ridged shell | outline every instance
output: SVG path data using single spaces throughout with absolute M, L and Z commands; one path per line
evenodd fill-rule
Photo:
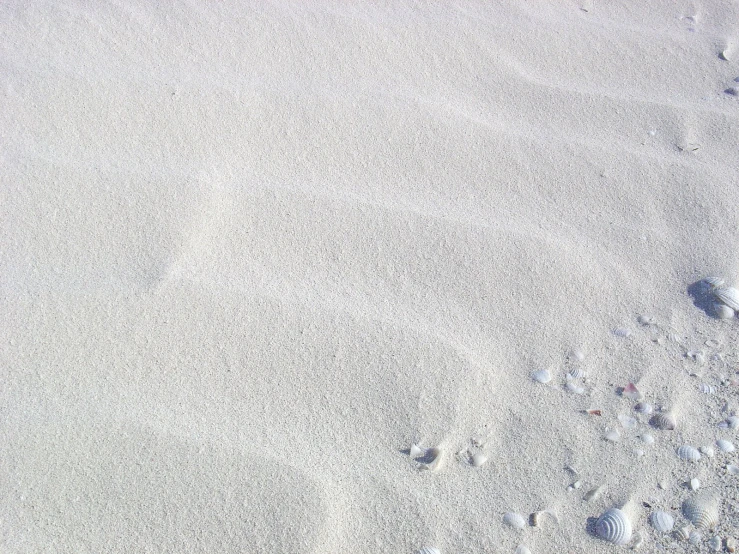
M 689 535 L 689 541 L 692 545 L 696 546 L 700 545 L 701 542 L 703 538 L 702 534 L 698 531 L 691 531 Z
M 675 536 L 678 540 L 687 541 L 689 538 L 690 534 L 690 530 L 689 526 L 683 526 L 685 527 L 678 528 L 675 532 Z
M 739 290 L 732 287 L 717 287 L 713 291 L 715 298 L 735 311 L 739 310 Z
M 571 370 L 570 370 L 567 375 L 567 379 L 576 379 L 585 378 L 586 376 L 586 372 L 580 368 L 575 368 Z
M 598 537 L 613 544 L 620 545 L 626 544 L 631 540 L 632 532 L 632 526 L 628 517 L 624 512 L 617 508 L 611 508 L 601 515 L 595 525 L 595 531 Z
M 730 441 L 722 439 L 716 440 L 716 444 L 719 450 L 723 452 L 729 453 L 734 451 L 735 450 L 735 446 Z
M 441 554 L 440 550 L 434 547 L 422 547 L 422 548 L 418 550 L 417 554 Z
M 711 550 L 715 552 L 719 552 L 721 549 L 723 540 L 718 536 L 714 536 L 709 540 L 708 545 Z
M 717 318 L 722 319 L 729 319 L 733 318 L 735 314 L 735 310 L 728 306 L 722 303 L 718 302 L 714 302 L 711 307 L 713 313 Z
M 682 445 L 677 450 L 677 454 L 680 459 L 691 462 L 696 462 L 700 460 L 701 454 L 698 449 L 692 446 L 688 445 Z
M 720 277 L 716 276 L 708 276 L 702 279 L 702 280 L 708 287 L 713 288 L 722 287 L 725 283 L 724 279 Z
M 634 410 L 639 413 L 647 415 L 651 414 L 653 411 L 653 407 L 650 403 L 644 402 L 639 402 L 634 405 Z
M 651 524 L 658 532 L 663 533 L 668 533 L 673 530 L 674 524 L 674 520 L 673 516 L 666 512 L 662 511 L 656 511 L 651 514 L 650 519 Z
M 536 371 L 531 374 L 532 379 L 540 383 L 545 384 L 549 383 L 552 379 L 552 374 L 547 370 L 546 369 L 542 370 Z
M 526 526 L 526 519 L 521 514 L 509 512 L 504 515 L 503 520 L 506 524 L 517 529 L 524 529 Z
M 668 412 L 666 413 L 658 413 L 653 416 L 650 420 L 650 424 L 654 427 L 661 430 L 674 430 L 676 427 L 676 419 L 674 414 Z
M 735 429 L 739 428 L 739 416 L 731 416 L 719 424 L 719 427 L 724 428 Z
M 719 516 L 719 505 L 717 497 L 709 494 L 699 494 L 687 499 L 683 502 L 682 509 L 684 515 L 697 529 L 713 529 L 718 524 Z
M 699 391 L 702 393 L 706 394 L 711 395 L 716 393 L 716 388 L 712 385 L 705 383 L 701 383 L 699 386 Z

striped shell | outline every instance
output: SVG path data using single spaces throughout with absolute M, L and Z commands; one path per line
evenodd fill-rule
M 732 287 L 721 287 L 713 289 L 713 293 L 716 299 L 730 308 L 736 311 L 739 310 L 739 290 Z
M 676 419 L 673 413 L 668 412 L 666 413 L 658 413 L 653 416 L 650 420 L 650 424 L 654 427 L 661 430 L 674 430 L 676 427 Z
M 668 533 L 673 530 L 674 524 L 674 520 L 673 516 L 666 512 L 662 511 L 656 511 L 651 514 L 650 519 L 651 524 L 658 532 L 663 533 Z
M 598 537 L 613 544 L 620 545 L 626 544 L 630 541 L 632 534 L 632 526 L 630 520 L 624 512 L 616 508 L 611 508 L 602 514 L 598 519 L 595 525 L 595 531 Z
M 708 276 L 702 279 L 702 280 L 708 287 L 713 288 L 722 287 L 725 283 L 724 279 L 720 277 L 716 276 Z
M 440 550 L 434 547 L 422 547 L 422 548 L 418 550 L 417 554 L 441 554 Z
M 712 529 L 717 526 L 719 518 L 719 505 L 718 498 L 710 494 L 699 494 L 687 499 L 683 502 L 682 509 L 684 515 L 697 529 Z
M 677 450 L 677 454 L 680 459 L 691 462 L 696 462 L 700 460 L 701 454 L 698 449 L 692 446 L 688 445 L 682 445 Z
M 719 424 L 719 428 L 727 428 L 734 429 L 739 428 L 739 416 L 731 416 Z
M 735 446 L 730 441 L 722 439 L 716 440 L 716 444 L 719 450 L 723 452 L 729 453 L 734 451 L 735 450 Z
M 506 524 L 517 529 L 523 529 L 527 526 L 526 520 L 523 516 L 517 513 L 509 512 L 504 514 L 503 521 Z

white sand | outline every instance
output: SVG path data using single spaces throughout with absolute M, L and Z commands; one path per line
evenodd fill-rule
M 720 453 L 691 465 L 674 455 L 679 445 L 707 446 L 720 437 L 739 442 L 739 433 L 716 425 L 739 407 L 739 387 L 727 383 L 737 373 L 739 322 L 712 319 L 694 305 L 687 287 L 710 273 L 739 283 L 739 99 L 724 92 L 739 75 L 739 8 L 735 2 L 626 2 L 586 1 L 478 3 L 206 2 L 12 2 L 0 5 L 1 286 L 3 319 L 0 343 L 0 550 L 6 553 L 221 552 L 248 553 L 413 553 L 426 544 L 446 554 L 512 552 L 522 543 L 535 553 L 619 552 L 593 534 L 592 518 L 626 500 L 644 551 L 692 551 L 688 544 L 653 532 L 645 502 L 687 524 L 679 509 L 692 476 L 722 497 L 719 536 L 739 536 L 739 479 L 723 469 L 738 453 Z M 617 389 L 632 380 L 653 404 L 678 410 L 678 430 L 656 432 L 642 415 L 636 428 L 624 429 L 616 416 L 635 413 Z M 518 531 L 503 524 L 504 512 L 528 513 L 553 509 L 561 521 Z M 442 449 L 443 468 L 425 472 L 406 452 L 413 442 Z M 565 371 L 578 365 L 588 373 L 584 396 L 565 391 Z M 549 386 L 532 382 L 530 372 L 547 367 L 555 374 Z M 483 467 L 471 467 L 464 450 L 488 455 Z M 603 495 L 586 503 L 583 493 L 602 484 Z M 691 349 L 706 353 L 703 366 L 685 355 Z M 586 354 L 581 364 L 567 359 L 573 348 Z M 602 439 L 609 429 L 620 429 L 620 442 Z M 613 336 L 617 326 L 632 329 L 629 339 Z M 638 325 L 638 314 L 652 316 L 657 325 Z M 713 396 L 698 392 L 701 382 L 716 386 Z M 652 446 L 637 439 L 647 431 L 656 437 Z

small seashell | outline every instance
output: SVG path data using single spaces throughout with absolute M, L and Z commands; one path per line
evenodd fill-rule
M 680 459 L 691 462 L 696 462 L 700 460 L 701 454 L 698 449 L 692 446 L 688 445 L 682 445 L 677 450 L 677 454 Z
M 686 357 L 691 359 L 697 363 L 701 365 L 705 364 L 706 360 L 705 355 L 702 350 L 691 350 L 686 353 Z
M 714 386 L 704 383 L 702 383 L 699 387 L 700 392 L 705 394 L 709 394 L 710 395 L 715 394 L 716 390 Z
M 723 286 L 713 289 L 713 294 L 716 299 L 730 308 L 736 311 L 739 310 L 739 292 L 736 288 Z
M 735 314 L 735 310 L 724 304 L 719 302 L 714 302 L 711 306 L 711 310 L 714 316 L 720 319 L 729 319 L 733 318 Z
M 609 430 L 604 436 L 604 438 L 608 441 L 613 442 L 617 442 L 619 441 L 621 437 L 618 431 L 616 430 Z
M 691 490 L 695 491 L 699 489 L 701 484 L 698 478 L 692 478 L 690 481 L 689 485 Z
M 649 445 L 654 444 L 655 440 L 653 436 L 647 433 L 640 436 L 641 439 L 644 443 Z
M 687 525 L 683 527 L 679 528 L 675 531 L 675 537 L 679 540 L 683 541 L 687 541 L 689 539 L 690 533 L 690 529 Z
M 699 493 L 694 496 L 687 499 L 683 502 L 682 509 L 684 516 L 698 529 L 713 529 L 718 524 L 719 516 L 719 505 L 717 497 L 709 493 Z
M 586 410 L 587 415 L 602 416 L 602 411 L 599 409 L 590 409 Z
M 651 404 L 644 402 L 639 402 L 634 405 L 634 410 L 639 413 L 647 415 L 651 414 L 653 411 L 653 407 Z
M 631 540 L 632 532 L 632 526 L 630 520 L 624 512 L 617 508 L 611 508 L 602 514 L 598 519 L 595 525 L 595 531 L 598 537 L 613 544 L 620 545 L 626 544 Z
M 440 554 L 440 550 L 436 549 L 438 548 L 425 546 L 418 550 L 417 554 Z
M 540 370 L 533 372 L 531 376 L 533 380 L 543 384 L 547 384 L 552 380 L 552 376 L 549 370 L 543 369 L 545 370 Z
M 729 61 L 730 59 L 731 54 L 729 50 L 730 49 L 725 49 L 721 51 L 720 51 L 718 55 L 719 58 L 724 61 Z
M 631 400 L 637 401 L 642 399 L 643 397 L 642 393 L 640 392 L 634 384 L 630 382 L 623 389 L 621 395 Z
M 439 470 L 442 466 L 443 451 L 439 447 L 436 447 L 425 450 L 424 463 L 421 464 L 420 468 L 423 470 L 428 470 L 434 472 Z
M 727 552 L 732 552 L 730 553 L 736 552 L 738 548 L 737 541 L 732 537 L 730 537 L 726 539 L 726 548 Z
M 639 449 L 634 449 L 634 454 L 638 457 L 642 457 L 645 453 L 643 450 Z
M 716 276 L 707 276 L 701 280 L 707 287 L 712 289 L 715 288 L 722 287 L 725 283 L 724 279 L 720 277 Z
M 652 513 L 650 517 L 650 522 L 657 531 L 661 533 L 668 533 L 673 530 L 674 524 L 674 519 L 672 515 L 664 511 L 659 510 Z
M 722 544 L 722 540 L 720 536 L 714 536 L 709 540 L 708 545 L 711 550 L 715 552 L 719 552 L 721 550 Z
M 719 424 L 719 428 L 724 428 L 735 429 L 739 428 L 739 416 L 731 416 Z
M 517 513 L 509 512 L 503 515 L 503 522 L 508 525 L 514 528 L 519 529 L 524 529 L 526 526 L 526 521 L 524 517 Z
M 585 393 L 585 388 L 582 387 L 578 385 L 572 381 L 568 381 L 565 386 L 565 387 L 568 391 L 573 393 L 576 394 L 581 395 Z
M 488 459 L 484 454 L 480 453 L 476 453 L 471 457 L 470 462 L 472 466 L 477 467 L 481 467 L 487 460 Z
M 425 451 L 425 450 L 416 444 L 412 444 L 410 448 L 409 453 L 411 458 L 417 458 L 423 455 Z
M 726 467 L 727 472 L 731 475 L 739 475 L 739 467 L 735 465 L 729 463 Z
M 576 349 L 571 352 L 570 357 L 575 360 L 578 361 L 582 361 L 585 359 L 585 355 L 583 351 L 579 349 Z
M 714 455 L 714 450 L 712 446 L 703 446 L 699 448 L 699 451 L 707 457 L 711 459 Z
M 642 325 L 652 325 L 656 324 L 656 320 L 654 317 L 643 315 L 639 315 L 637 318 L 637 322 L 641 324 Z
M 617 418 L 623 427 L 627 429 L 634 428 L 637 424 L 637 420 L 630 416 L 621 414 L 617 416 Z
M 531 552 L 526 546 L 521 544 L 522 545 L 518 545 L 514 553 L 515 554 L 531 554 Z
M 692 545 L 697 546 L 700 544 L 703 538 L 701 533 L 698 531 L 691 531 L 689 535 L 689 541 Z
M 595 500 L 600 497 L 604 489 L 603 485 L 592 489 L 587 492 L 583 497 L 584 500 L 587 501 Z
M 661 430 L 674 430 L 676 427 L 676 419 L 674 414 L 669 412 L 664 413 L 658 413 L 653 416 L 650 420 L 650 424 L 654 427 Z
M 621 327 L 613 329 L 613 334 L 618 337 L 625 338 L 626 338 L 630 337 L 632 333 L 630 329 L 624 327 Z
M 734 445 L 730 441 L 722 439 L 716 440 L 716 445 L 720 451 L 728 453 L 733 452 L 735 449 Z
M 587 377 L 585 371 L 580 368 L 573 368 L 567 375 L 567 379 L 579 379 Z
M 667 481 L 663 480 L 660 480 L 658 483 L 658 487 L 662 490 L 666 490 L 668 486 L 668 485 Z

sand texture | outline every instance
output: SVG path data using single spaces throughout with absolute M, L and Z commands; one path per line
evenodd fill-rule
M 311 2 L 10 0 L 0 4 L 0 534 L 2 553 L 251 553 L 255 554 L 414 553 L 426 545 L 444 554 L 503 553 L 607 553 L 625 550 L 598 537 L 596 518 L 612 507 L 624 508 L 633 529 L 626 546 L 645 552 L 698 552 L 678 531 L 683 528 L 704 551 L 739 534 L 739 453 L 719 449 L 719 438 L 739 445 L 739 430 L 722 423 L 739 412 L 739 320 L 715 318 L 709 275 L 739 286 L 739 11 L 737 2 L 563 0 L 550 2 Z M 719 516 L 715 529 L 697 529 L 680 507 L 699 492 L 714 496 Z M 649 521 L 655 509 L 673 515 L 674 531 L 659 534 Z M 649 423 L 655 413 L 675 414 L 675 430 L 659 430 Z M 693 463 L 676 454 L 684 444 L 703 451 Z M 523 530 L 503 522 L 508 512 L 523 516 Z M 547 384 L 531 378 L 543 369 L 552 376 Z M 635 411 L 639 396 L 654 412 Z

